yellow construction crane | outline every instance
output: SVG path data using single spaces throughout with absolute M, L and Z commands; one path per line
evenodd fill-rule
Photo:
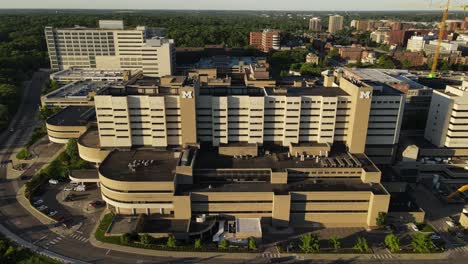
M 466 191 L 468 191 L 468 185 L 463 185 L 465 186 L 462 186 L 458 189 L 449 195 L 448 194 L 447 199 L 451 199 L 455 197 L 457 195 Z
M 431 71 L 428 77 L 431 78 L 435 78 L 440 54 L 442 41 L 443 39 L 444 33 L 446 26 L 446 21 L 448 17 L 450 5 L 450 0 L 447 0 L 447 2 L 444 8 L 444 10 L 442 20 L 439 27 L 439 31 L 436 49 L 433 59 L 433 61 Z
M 450 1 L 452 0 L 447 0 L 446 5 L 442 6 L 436 6 L 444 9 L 442 19 L 442 21 L 440 22 L 438 38 L 437 42 L 436 51 L 434 55 L 433 60 L 431 71 L 428 77 L 430 78 L 434 78 L 438 75 L 436 75 L 441 49 L 441 46 L 443 39 L 445 31 L 447 18 L 448 18 L 450 8 L 454 9 L 459 8 L 463 9 L 465 12 L 468 7 L 468 5 L 450 6 Z

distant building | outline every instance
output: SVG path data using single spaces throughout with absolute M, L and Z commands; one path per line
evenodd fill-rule
M 316 17 L 312 18 L 311 18 L 309 22 L 309 30 L 311 31 L 318 32 L 322 31 L 322 23 L 320 18 Z
M 391 45 L 397 45 L 402 47 L 406 47 L 409 39 L 413 36 L 416 35 L 427 35 L 431 34 L 436 35 L 439 33 L 436 31 L 424 29 L 414 29 L 412 30 L 393 30 L 390 32 L 389 43 Z M 444 32 L 444 39 L 446 39 L 448 35 L 448 31 Z
M 250 32 L 250 46 L 252 46 L 265 52 L 267 52 L 273 49 L 276 50 L 280 49 L 281 33 L 279 30 L 270 29 L 266 29 L 261 32 Z
M 368 21 L 366 20 L 352 20 L 350 26 L 354 28 L 358 31 L 366 31 L 368 26 Z
M 329 17 L 329 23 L 328 32 L 332 34 L 334 34 L 339 31 L 343 29 L 343 20 L 344 20 L 343 16 L 338 15 L 334 15 Z
M 431 40 L 435 39 L 436 37 L 435 35 L 431 34 L 423 36 L 421 36 L 415 35 L 410 38 L 407 43 L 407 50 L 412 52 L 416 52 L 423 51 L 426 44 Z
M 348 63 L 355 63 L 359 62 L 370 63 L 372 64 L 375 63 L 375 54 L 371 49 L 365 48 L 360 45 L 352 44 L 354 45 L 348 46 L 342 46 L 338 47 L 338 50 L 340 55 L 342 59 L 347 60 Z
M 405 61 L 409 61 L 411 64 L 411 66 L 416 67 L 424 65 L 427 61 L 423 53 L 421 52 L 401 51 L 397 51 L 399 52 L 394 52 L 392 58 L 402 63 Z
M 451 86 L 447 86 L 445 91 L 434 91 L 430 107 L 425 133 L 425 138 L 438 147 L 457 148 L 468 148 L 468 138 L 466 135 L 466 127 L 468 107 L 468 82 L 466 79 L 460 87 Z
M 175 45 L 174 40 L 162 37 L 163 30 L 158 28 L 149 28 L 144 26 L 140 26 L 130 29 L 125 29 L 123 21 L 105 20 L 99 21 L 99 28 L 89 28 L 77 26 L 73 28 L 64 28 L 58 29 L 51 27 L 45 27 L 45 34 L 51 66 L 52 70 L 57 71 L 67 69 L 72 67 L 85 68 L 91 68 L 123 70 L 142 70 L 145 75 L 154 77 L 158 77 L 172 74 L 174 69 L 175 61 Z
M 320 57 L 313 53 L 308 53 L 306 57 L 306 63 L 320 64 L 319 63 L 319 61 Z
M 377 43 L 381 44 L 386 43 L 384 44 L 388 43 L 388 39 L 391 31 L 389 27 L 380 27 L 375 31 L 373 31 L 370 35 L 371 40 Z

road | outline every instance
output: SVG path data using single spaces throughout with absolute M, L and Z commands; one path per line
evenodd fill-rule
M 119 252 L 93 247 L 85 238 L 90 236 L 91 228 L 84 228 L 78 237 L 76 234 L 66 235 L 59 235 L 51 231 L 49 227 L 43 224 L 31 215 L 18 203 L 15 197 L 18 190 L 24 182 L 14 179 L 7 179 L 6 168 L 0 167 L 0 223 L 18 236 L 27 241 L 40 246 L 47 244 L 48 250 L 52 251 L 61 255 L 91 263 L 169 263 L 271 263 L 368 263 L 407 263 L 420 264 L 427 263 L 427 261 L 405 261 L 393 259 L 378 259 L 366 261 L 340 260 L 330 260 L 296 261 L 291 259 L 263 257 L 259 257 L 251 260 L 223 259 L 217 257 L 205 259 L 198 257 L 184 258 L 162 257 L 153 257 Z M 14 132 L 7 131 L 0 135 L 0 160 L 7 160 L 15 148 L 23 146 L 28 140 L 36 122 L 35 118 L 38 109 L 40 94 L 40 89 L 47 76 L 43 73 L 36 73 L 24 92 L 27 95 L 23 99 L 17 114 L 9 127 L 14 128 Z M 466 263 L 466 259 L 459 253 L 454 252 L 451 259 L 430 262 L 435 264 L 456 263 Z M 36 163 L 29 168 L 27 173 L 32 173 L 44 164 Z M 97 219 L 86 219 L 86 221 L 93 223 Z M 51 152 L 55 151 L 51 148 Z

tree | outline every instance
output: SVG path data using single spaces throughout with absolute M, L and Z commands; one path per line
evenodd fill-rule
M 368 252 L 369 251 L 369 247 L 366 239 L 362 237 L 358 237 L 358 238 L 355 245 L 353 246 L 353 250 L 354 249 L 362 253 Z
M 434 244 L 428 235 L 421 233 L 417 233 L 412 236 L 411 246 L 412 245 L 414 251 L 420 253 L 430 253 L 433 249 L 434 251 L 435 246 Z
M 120 242 L 123 244 L 129 244 L 131 241 L 131 235 L 128 233 L 124 233 L 126 234 L 122 234 L 120 237 Z
M 194 243 L 194 248 L 197 249 L 201 249 L 203 247 L 201 239 L 196 239 Z
M 166 246 L 170 248 L 174 248 L 177 247 L 177 241 L 173 235 L 170 235 L 168 238 L 167 243 L 166 241 Z
M 152 243 L 153 239 L 149 234 L 145 233 L 146 234 L 142 234 L 140 237 L 140 242 L 145 245 L 148 245 Z
M 226 240 L 226 239 L 222 239 L 224 240 L 221 240 L 219 244 L 219 248 L 224 249 L 228 249 L 229 245 L 229 241 Z
M 248 240 L 248 248 L 251 250 L 257 250 L 257 246 L 256 241 L 253 237 L 250 237 Z
M 339 237 L 335 235 L 331 237 L 329 241 L 331 246 L 332 247 L 337 251 L 341 246 L 341 242 Z
M 409 69 L 413 66 L 411 61 L 408 60 L 408 59 L 405 59 L 404 61 L 403 59 L 402 66 L 404 69 Z
M 320 248 L 319 239 L 317 235 L 313 235 L 312 238 L 313 238 L 312 243 L 312 250 L 315 252 L 319 252 L 320 250 Z
M 401 250 L 400 243 L 400 241 L 398 237 L 392 233 L 392 234 L 387 235 L 384 240 L 384 243 L 387 248 L 392 252 L 397 252 Z
M 299 246 L 302 252 L 306 253 L 317 252 L 320 250 L 319 240 L 317 235 L 315 235 L 308 233 L 309 234 L 305 234 L 300 237 L 301 244 Z
M 379 212 L 377 218 L 376 217 L 376 222 L 377 226 L 381 227 L 385 225 L 387 220 L 387 213 L 383 212 Z
M 78 147 L 77 143 L 77 139 L 71 138 L 73 139 L 69 139 L 69 140 L 66 147 L 66 152 L 69 158 L 73 161 L 75 161 L 79 159 L 80 158 L 79 155 Z
M 292 65 L 291 63 L 290 70 L 295 71 L 300 71 L 303 64 L 301 63 L 293 63 Z
M 45 121 L 50 117 L 60 111 L 60 108 L 56 107 L 52 107 L 42 106 L 39 112 L 39 118 L 43 121 Z
M 31 156 L 30 152 L 25 148 L 22 148 L 21 151 L 18 152 L 16 156 L 17 159 L 22 160 L 26 160 L 30 158 Z
M 378 58 L 377 64 L 376 66 L 380 68 L 389 69 L 393 69 L 397 67 L 395 65 L 391 58 L 383 55 Z
M 318 66 L 316 64 L 310 63 L 305 63 L 301 65 L 300 71 L 301 75 L 305 75 L 320 76 L 322 71 L 322 69 Z
M 48 90 L 47 88 L 46 93 L 49 93 L 56 90 L 60 88 L 59 84 L 56 82 L 58 81 L 52 80 L 48 83 Z

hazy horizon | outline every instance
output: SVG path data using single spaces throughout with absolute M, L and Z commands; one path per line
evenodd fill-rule
M 221 0 L 199 0 L 195 1 L 187 0 L 173 0 L 169 1 L 161 0 L 82 0 L 70 2 L 61 0 L 16 0 L 1 4 L 0 9 L 61 9 L 106 10 L 192 10 L 245 11 L 437 11 L 437 8 L 430 8 L 430 0 L 382 0 L 378 1 L 372 0 L 331 0 L 327 1 L 301 0 L 288 1 L 270 0 L 239 0 L 235 1 Z M 463 3 L 463 1 L 455 1 L 454 5 Z

